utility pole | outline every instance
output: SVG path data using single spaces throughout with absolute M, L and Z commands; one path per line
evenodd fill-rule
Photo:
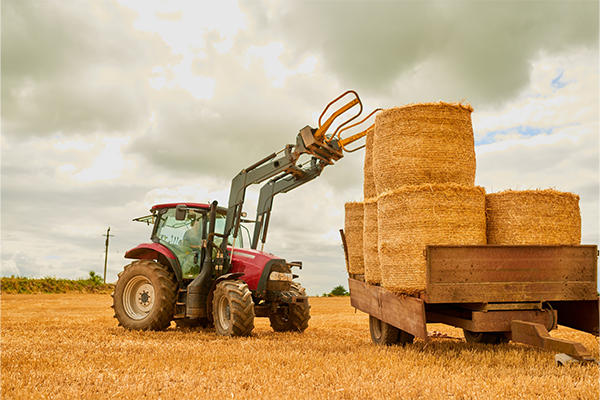
M 106 235 L 102 235 L 102 236 L 106 236 L 105 250 L 105 254 L 104 273 L 104 283 L 106 283 L 107 265 L 108 250 L 109 244 L 109 237 L 114 236 L 109 234 L 110 230 L 110 227 L 108 227 Z

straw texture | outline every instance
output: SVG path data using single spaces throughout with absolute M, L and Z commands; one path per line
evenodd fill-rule
M 486 244 L 485 190 L 481 187 L 447 184 L 445 185 L 430 185 L 406 186 L 394 191 L 388 192 L 378 197 L 378 244 L 382 282 L 382 286 L 399 293 L 410 295 L 426 291 L 426 260 L 423 254 L 426 245 L 465 245 Z
M 467 104 L 438 102 L 414 104 L 384 110 L 376 115 L 373 148 L 373 170 L 377 194 L 382 194 L 390 190 L 394 190 L 406 185 L 437 184 L 451 183 L 468 186 L 474 185 L 476 162 L 475 158 L 473 130 L 471 120 L 472 107 Z
M 381 284 L 381 274 L 379 261 L 378 242 L 378 222 L 377 218 L 378 212 L 377 199 L 375 198 L 365 200 L 364 205 L 364 220 L 363 243 L 364 255 L 365 273 L 365 281 L 370 284 Z
M 531 245 L 556 245 L 560 244 L 579 245 L 581 240 L 581 221 L 578 195 L 566 192 L 560 192 L 553 189 L 544 190 L 506 191 L 486 195 L 487 227 L 488 244 L 518 245 L 522 244 Z
M 364 274 L 363 232 L 364 204 L 361 202 L 350 202 L 345 204 L 345 226 L 344 233 L 345 233 L 348 256 L 348 273 L 353 274 Z
M 376 197 L 377 193 L 374 180 L 373 171 L 373 149 L 374 129 L 367 130 L 366 137 L 365 155 L 364 164 L 364 170 L 363 199 L 370 199 Z

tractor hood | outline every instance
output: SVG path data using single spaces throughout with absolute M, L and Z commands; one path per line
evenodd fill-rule
M 243 272 L 244 274 L 241 278 L 246 282 L 251 290 L 257 290 L 262 277 L 268 275 L 270 268 L 268 269 L 264 275 L 266 265 L 275 263 L 284 264 L 285 266 L 286 261 L 272 254 L 256 250 L 240 248 L 235 248 L 231 258 L 232 268 L 230 272 Z M 229 251 L 231 255 L 231 247 L 228 247 Z

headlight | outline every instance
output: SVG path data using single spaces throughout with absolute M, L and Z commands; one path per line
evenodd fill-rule
M 289 281 L 289 282 L 293 281 L 292 273 L 286 273 L 274 271 L 270 273 L 269 278 L 272 281 Z

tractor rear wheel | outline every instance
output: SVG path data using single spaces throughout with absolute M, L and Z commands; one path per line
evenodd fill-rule
M 413 343 L 414 339 L 414 335 L 395 327 L 380 320 L 373 316 L 369 316 L 369 325 L 372 342 L 379 345 L 392 345 L 397 344 L 404 345 Z
M 219 283 L 216 287 L 213 298 L 213 317 L 214 325 L 218 334 L 224 336 L 246 336 L 250 335 L 254 327 L 254 303 L 252 299 L 252 295 L 246 283 L 240 280 L 227 280 Z
M 306 302 L 293 304 L 289 304 L 277 313 L 273 313 L 269 315 L 270 324 L 273 330 L 277 332 L 285 332 L 289 331 L 302 332 L 308 327 L 308 322 L 310 318 L 310 306 L 307 298 Z M 306 292 L 303 287 L 296 283 L 292 283 L 290 291 L 302 296 L 306 296 Z
M 140 330 L 163 330 L 170 326 L 170 322 L 173 318 L 174 308 L 176 300 L 177 284 L 174 274 L 166 267 L 154 261 L 148 260 L 140 260 L 127 265 L 120 274 L 113 293 L 113 308 L 115 312 L 114 317 L 118 319 L 119 325 L 127 329 Z

